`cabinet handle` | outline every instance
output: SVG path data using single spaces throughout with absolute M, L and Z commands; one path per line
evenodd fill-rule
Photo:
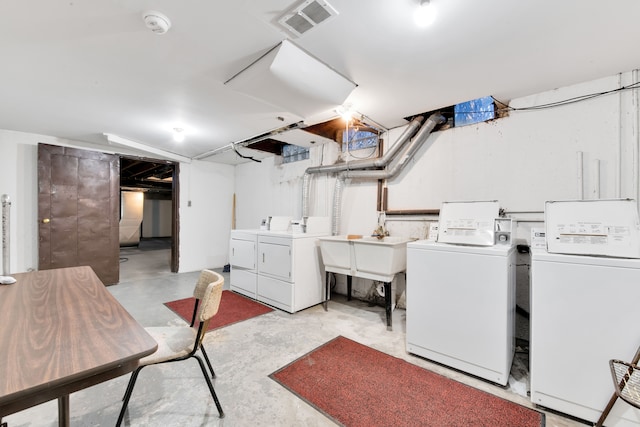
M 264 264 L 265 260 L 265 254 L 263 251 L 262 256 L 262 261 Z

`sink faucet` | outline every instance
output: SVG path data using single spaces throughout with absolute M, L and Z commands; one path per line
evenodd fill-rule
M 375 237 L 379 240 L 382 240 L 384 237 L 389 236 L 389 232 L 385 229 L 383 225 L 379 225 L 374 231 L 371 236 L 371 237 Z

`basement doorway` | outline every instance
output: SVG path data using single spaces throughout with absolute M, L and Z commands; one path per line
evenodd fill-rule
M 179 215 L 178 207 L 179 183 L 179 163 L 153 159 L 120 156 L 120 259 L 121 281 L 158 277 L 169 272 L 176 273 L 179 267 L 179 237 L 178 233 Z

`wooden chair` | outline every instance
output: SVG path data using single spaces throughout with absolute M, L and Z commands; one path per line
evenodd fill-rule
M 640 349 L 639 347 L 631 363 L 615 359 L 610 360 L 611 373 L 614 385 L 614 392 L 606 407 L 595 425 L 597 427 L 601 427 L 612 409 L 618 398 L 620 398 L 629 404 L 640 409 L 640 368 L 638 364 L 640 361 Z
M 158 342 L 158 350 L 153 354 L 141 359 L 138 367 L 132 374 L 123 399 L 123 404 L 117 422 L 116 427 L 120 426 L 122 422 L 139 373 L 146 366 L 170 362 L 181 361 L 194 358 L 198 363 L 209 388 L 212 397 L 219 413 L 220 419 L 225 416 L 202 359 L 196 353 L 199 348 L 204 356 L 213 377 L 216 378 L 202 343 L 204 337 L 207 331 L 210 319 L 217 313 L 221 298 L 224 281 L 223 276 L 205 269 L 201 274 L 195 289 L 194 294 L 199 301 L 199 305 L 196 309 L 198 314 L 197 318 L 200 322 L 197 331 L 191 327 L 152 327 L 144 329 Z

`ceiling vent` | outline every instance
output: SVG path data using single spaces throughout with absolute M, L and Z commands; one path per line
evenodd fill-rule
M 296 37 L 301 36 L 321 23 L 339 14 L 330 4 L 325 1 L 319 0 L 307 0 L 298 6 L 286 12 L 277 22 L 291 34 Z

